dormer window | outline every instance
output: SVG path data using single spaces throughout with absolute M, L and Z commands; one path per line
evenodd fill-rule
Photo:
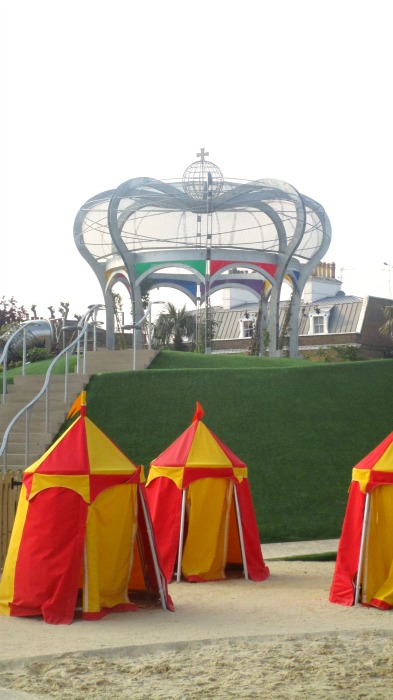
M 328 325 L 330 312 L 330 308 L 322 308 L 315 306 L 312 311 L 308 314 L 310 323 L 309 334 L 328 334 Z
M 240 338 L 252 338 L 255 326 L 255 314 L 249 314 L 247 311 L 240 319 L 239 323 L 240 325 Z
M 314 327 L 314 333 L 317 334 L 324 333 L 325 331 L 324 317 L 322 316 L 315 316 L 313 317 Z

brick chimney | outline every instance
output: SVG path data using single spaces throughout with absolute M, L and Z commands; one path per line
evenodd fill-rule
M 334 297 L 341 289 L 342 282 L 335 278 L 336 263 L 320 262 L 315 268 L 306 283 L 303 293 L 303 303 L 312 303 L 320 300 L 326 297 Z

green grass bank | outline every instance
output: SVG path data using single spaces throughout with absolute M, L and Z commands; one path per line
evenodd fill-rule
M 393 429 L 393 360 L 385 360 L 332 364 L 241 356 L 204 356 L 187 353 L 162 352 L 148 371 L 96 375 L 90 382 L 87 394 L 88 416 L 110 436 L 134 462 L 144 464 L 147 474 L 149 463 L 191 424 L 196 401 L 201 403 L 205 411 L 204 423 L 214 432 L 248 465 L 250 482 L 262 542 L 293 541 L 339 537 L 347 499 L 352 467 Z

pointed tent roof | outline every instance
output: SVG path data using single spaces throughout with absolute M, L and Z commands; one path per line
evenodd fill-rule
M 75 421 L 41 457 L 25 470 L 23 478 L 29 500 L 44 489 L 54 487 L 64 487 L 77 491 L 87 503 L 91 503 L 102 490 L 118 484 L 144 481 L 143 468 L 135 465 L 86 415 L 86 408 L 82 405 L 80 415 Z
M 364 493 L 369 492 L 379 485 L 386 484 L 393 484 L 393 431 L 353 468 L 352 476 L 352 480 L 358 482 L 361 490 Z
M 180 489 L 185 488 L 193 481 L 203 478 L 226 478 L 239 482 L 248 477 L 246 464 L 233 453 L 201 420 L 205 413 L 198 401 L 192 424 L 174 441 L 174 442 L 155 459 L 151 463 L 147 484 L 157 477 L 164 476 L 172 480 Z

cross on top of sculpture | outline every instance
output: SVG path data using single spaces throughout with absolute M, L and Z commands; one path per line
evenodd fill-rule
M 204 162 L 205 156 L 209 156 L 209 152 L 205 152 L 205 149 L 203 148 L 201 148 L 201 152 L 196 154 L 196 156 L 201 158 L 201 162 Z
M 211 184 L 211 193 L 213 197 L 218 196 L 222 191 L 224 179 L 221 171 L 219 167 L 210 161 L 204 158 L 210 154 L 202 147 L 199 153 L 195 154 L 201 159 L 190 164 L 186 169 L 183 175 L 183 187 L 185 192 L 194 199 L 205 199 L 208 176 Z

